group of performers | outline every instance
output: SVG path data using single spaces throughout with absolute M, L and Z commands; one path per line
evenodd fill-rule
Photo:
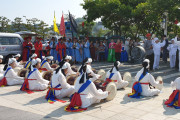
M 70 97 L 70 104 L 65 107 L 65 111 L 72 112 L 84 111 L 91 105 L 95 103 L 99 103 L 105 100 L 112 99 L 114 98 L 109 98 L 113 94 L 111 90 L 107 90 L 109 86 L 115 90 L 114 93 L 119 89 L 123 89 L 127 87 L 130 81 L 126 81 L 121 75 L 119 71 L 120 65 L 120 61 L 115 61 L 113 66 L 105 75 L 105 79 L 100 80 L 103 76 L 95 72 L 91 66 L 92 60 L 91 58 L 86 58 L 83 63 L 77 71 L 73 71 L 71 64 L 69 63 L 72 59 L 72 57 L 67 55 L 60 61 L 58 66 L 55 67 L 49 63 L 53 60 L 53 56 L 42 57 L 42 62 L 40 58 L 36 58 L 38 54 L 33 54 L 30 58 L 26 63 L 22 69 L 26 69 L 26 75 L 22 77 L 15 71 L 16 67 L 21 67 L 23 66 L 22 62 L 16 62 L 20 56 L 19 54 L 12 57 L 14 58 L 9 58 L 8 63 L 4 66 L 4 70 L 0 70 L 0 86 L 22 85 L 20 89 L 21 91 L 25 91 L 29 94 L 33 93 L 33 91 L 42 91 L 48 89 L 46 96 L 47 101 L 52 104 L 56 101 L 63 102 L 63 103 L 67 101 L 60 100 L 65 97 Z M 128 94 L 129 97 L 134 98 L 141 98 L 141 96 L 150 96 L 150 97 L 158 95 L 160 91 L 157 86 L 162 85 L 163 81 L 156 81 L 152 75 L 148 72 L 150 61 L 147 59 L 145 59 L 142 64 L 143 68 L 137 73 L 135 77 L 135 81 L 132 88 L 132 93 Z M 180 86 L 179 85 L 180 78 L 178 78 L 173 82 L 171 83 L 176 89 L 165 103 L 166 105 L 171 107 L 180 108 L 179 95 Z M 76 78 L 73 84 L 68 83 L 68 77 L 75 74 Z M 42 75 L 47 72 L 50 71 L 51 75 L 49 80 L 45 79 Z M 0 55 L 0 63 L 2 62 L 3 56 Z M 154 87 L 153 89 L 150 85 Z

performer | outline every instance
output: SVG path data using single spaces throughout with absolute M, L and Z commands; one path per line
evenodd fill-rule
M 4 73 L 3 68 L 5 66 L 1 65 L 0 66 L 0 81 L 3 77 Z M 3 57 L 4 56 L 0 55 L 0 65 L 3 61 Z
M 106 77 L 106 83 L 105 84 L 109 83 L 110 82 L 115 82 L 115 83 L 117 87 L 117 89 L 121 89 L 126 87 L 129 83 L 130 82 L 126 81 L 122 80 L 122 79 L 121 75 L 119 71 L 120 63 L 121 62 L 117 61 L 115 62 L 114 63 L 114 67 L 110 70 L 107 72 Z
M 3 61 L 3 57 L 4 56 L 0 55 L 0 65 Z
M 41 66 L 39 70 L 40 72 L 45 71 L 54 71 L 53 67 L 52 69 L 49 63 L 53 60 L 53 56 L 49 56 L 45 58 L 44 58 L 43 62 L 42 60 Z
M 31 50 L 33 46 L 31 42 L 31 37 L 25 37 L 24 39 L 25 41 L 23 43 L 23 54 L 22 52 L 23 58 L 22 56 L 23 61 L 28 61 L 29 59 L 30 53 L 31 55 Z
M 109 43 L 109 47 L 108 58 L 108 62 L 113 62 L 111 61 L 115 62 L 116 61 L 115 56 L 115 46 L 116 44 L 112 38 L 110 45 Z
M 86 72 L 86 65 L 84 65 L 83 68 L 83 72 L 77 79 L 75 83 L 75 92 L 71 98 L 71 102 L 66 108 L 65 106 L 65 111 L 70 112 L 77 112 L 85 110 L 91 105 L 95 103 L 98 103 L 103 99 L 107 98 L 108 94 L 108 92 L 107 91 L 103 92 L 100 88 L 98 91 L 94 83 L 90 80 L 89 79 L 87 74 L 90 73 L 88 70 Z
M 22 62 L 20 62 L 22 61 L 18 62 L 20 57 L 22 56 L 20 54 L 16 54 L 14 57 L 16 60 L 16 66 L 19 67 L 23 68 Z
M 86 38 L 84 46 L 84 58 L 90 58 L 91 57 L 90 52 L 90 48 L 89 50 L 90 45 L 89 40 Z
M 149 64 L 150 61 L 147 59 L 145 59 L 142 64 L 143 68 L 136 74 L 135 79 L 136 82 L 133 85 L 132 90 L 132 94 L 131 92 L 128 96 L 132 98 L 140 98 L 140 95 L 145 96 L 154 96 L 159 94 L 160 92 L 160 90 L 156 89 L 150 89 L 149 84 L 150 84 L 155 87 L 159 85 L 160 84 L 162 84 L 162 81 L 159 82 L 155 81 L 154 77 L 149 73 L 148 74 Z
M 154 38 L 154 40 L 152 42 L 154 54 L 154 62 L 153 69 L 156 70 L 154 69 L 159 69 L 159 67 L 160 55 L 161 49 L 165 44 L 166 43 L 165 40 L 161 43 L 160 43 L 158 38 Z
M 63 44 L 62 38 L 60 38 L 58 43 L 56 47 L 56 51 L 58 52 L 58 61 L 60 62 L 63 58 L 64 55 L 65 57 L 66 49 L 64 42 Z
M 22 86 L 20 90 L 25 91 L 29 94 L 34 93 L 30 90 L 40 91 L 38 90 L 43 90 L 47 89 L 49 83 L 50 82 L 42 78 L 41 74 L 38 69 L 40 68 L 41 63 L 41 59 L 37 58 L 32 60 L 32 65 L 31 65 L 29 73 Z
M 54 37 L 52 37 L 50 44 L 50 48 L 51 48 L 50 53 L 51 57 L 52 55 L 54 59 L 54 63 L 57 59 L 57 51 L 56 50 L 57 42 L 56 42 Z
M 121 53 L 120 62 L 128 62 L 128 55 L 127 51 L 126 51 L 124 46 L 123 41 L 121 41 L 122 47 Z
M 179 72 L 180 70 L 180 41 L 178 41 L 178 35 L 177 35 L 174 40 L 175 44 L 178 45 L 179 55 Z
M 77 62 L 81 62 L 82 60 L 79 49 L 80 47 L 79 42 L 78 44 L 77 39 L 75 39 L 73 45 L 73 60 Z
M 176 91 L 175 89 L 171 95 L 170 95 L 168 100 L 166 102 L 165 100 L 165 105 L 167 105 L 167 107 L 174 107 L 176 109 L 180 109 L 180 95 L 179 97 L 180 91 L 180 77 L 176 78 L 174 82 L 172 80 L 171 85 L 173 88 L 176 88 Z
M 0 86 L 3 86 L 10 85 L 8 86 L 15 85 L 23 84 L 24 80 L 24 78 L 22 77 L 17 76 L 17 75 L 14 71 L 13 69 L 16 67 L 16 59 L 14 58 L 9 58 L 8 62 L 9 63 L 4 66 L 4 71 L 5 71 L 3 79 L 0 81 Z
M 26 63 L 24 68 L 28 68 L 27 69 L 30 67 L 32 60 L 36 58 L 37 56 L 38 55 L 34 53 L 31 57 Z
M 176 52 L 178 48 L 178 46 L 174 43 L 174 39 L 170 40 L 172 41 L 172 45 L 171 43 L 167 48 L 169 52 L 170 62 L 170 67 L 173 68 L 175 67 L 176 57 Z
M 37 54 L 37 58 L 40 58 L 42 60 L 43 53 L 42 50 L 43 45 L 42 47 L 42 41 L 41 43 L 42 38 L 36 37 L 36 41 L 37 40 L 34 45 L 35 49 L 35 53 Z
M 68 62 L 62 61 L 61 60 L 60 67 L 55 70 L 57 71 L 54 71 L 52 76 L 51 83 L 51 87 L 47 93 L 46 98 L 48 101 L 49 102 L 53 102 L 57 100 L 57 99 L 61 99 L 62 98 L 71 96 L 74 92 L 74 86 L 72 86 L 68 84 L 65 76 L 66 76 L 68 72 L 68 68 L 67 63 Z

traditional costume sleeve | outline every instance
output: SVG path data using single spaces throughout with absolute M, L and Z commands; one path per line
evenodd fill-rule
M 103 92 L 102 90 L 97 90 L 97 89 L 94 83 L 92 81 L 91 84 L 89 86 L 90 93 L 96 98 L 99 99 L 103 99 L 107 98 L 108 94 L 108 92 L 107 91 Z
M 118 70 L 117 75 L 117 81 L 118 83 L 122 83 L 123 82 L 120 72 Z
M 66 79 L 64 75 L 61 73 L 58 78 L 59 83 L 61 84 L 61 88 L 64 89 L 66 89 L 70 87 L 70 85 L 68 84 Z
M 35 76 L 37 77 L 37 81 L 43 84 L 49 84 L 49 81 L 46 80 L 42 78 L 42 77 L 39 71 L 37 69 L 35 72 Z
M 80 46 L 77 42 L 76 44 L 76 49 L 79 49 L 80 47 Z
M 51 68 L 51 67 L 49 63 L 47 62 L 45 63 L 45 67 L 48 71 L 49 70 L 53 71 L 55 69 Z
M 76 72 L 74 72 L 71 68 L 70 64 L 68 63 L 67 62 L 68 70 L 68 75 L 76 74 Z
M 7 77 L 14 79 L 24 80 L 24 78 L 23 77 L 19 77 L 14 71 L 12 68 L 11 70 L 9 70 L 7 75 L 9 75 Z
M 164 39 L 162 43 L 160 43 L 161 48 L 162 47 L 164 47 L 166 43 L 166 41 Z
M 177 78 L 174 82 L 172 80 L 171 85 L 172 88 L 176 87 L 177 82 Z
M 88 71 L 90 71 L 90 72 L 93 77 L 94 78 L 89 78 L 93 81 L 99 78 L 101 76 L 99 75 L 94 73 L 90 67 L 87 67 Z
M 149 76 L 149 81 L 152 86 L 157 87 L 155 86 L 159 85 L 159 82 L 155 81 L 154 77 L 150 74 L 148 72 Z

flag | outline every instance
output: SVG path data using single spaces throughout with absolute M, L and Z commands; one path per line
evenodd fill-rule
M 58 33 L 59 35 L 59 31 L 58 28 L 56 24 L 56 20 L 55 13 L 54 11 L 54 21 L 53 19 L 54 27 L 54 32 Z
M 60 34 L 63 36 L 65 36 L 65 26 L 63 14 L 62 14 L 60 26 Z
M 76 22 L 72 15 L 71 15 L 69 11 L 69 18 L 71 25 L 71 30 L 77 33 L 77 29 L 78 27 Z

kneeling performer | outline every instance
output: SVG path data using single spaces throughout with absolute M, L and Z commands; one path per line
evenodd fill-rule
M 53 67 L 52 69 L 49 63 L 53 60 L 53 56 L 49 56 L 45 58 L 44 59 L 41 64 L 41 66 L 39 70 L 41 71 L 39 72 L 46 71 L 54 71 Z
M 117 87 L 117 89 L 121 89 L 126 87 L 129 83 L 128 81 L 122 80 L 122 79 L 121 75 L 119 71 L 120 63 L 121 62 L 118 61 L 114 62 L 114 67 L 110 70 L 108 71 L 106 75 L 106 79 L 105 84 L 106 84 L 110 82 L 115 82 L 115 83 Z
M 100 99 L 104 99 L 108 97 L 108 93 L 107 91 L 103 92 L 100 88 L 98 91 L 94 83 L 90 80 L 89 81 L 88 75 L 89 71 L 86 72 L 86 65 L 83 66 L 83 71 L 81 72 L 83 72 L 77 79 L 75 83 L 75 92 L 71 98 L 71 102 L 66 108 L 65 106 L 65 111 L 72 112 L 77 112 L 86 110 L 89 106 L 95 103 L 98 103 L 102 100 Z
M 32 61 L 32 65 L 31 65 L 29 73 L 22 86 L 20 90 L 25 91 L 29 94 L 34 93 L 30 90 L 41 91 L 47 89 L 49 83 L 50 82 L 46 80 L 42 78 L 42 77 L 38 69 L 39 69 L 41 64 L 41 61 L 38 57 L 37 59 L 33 59 Z
M 13 85 L 20 85 L 18 84 L 22 85 L 24 81 L 24 78 L 23 77 L 19 77 L 15 72 L 13 69 L 16 67 L 16 59 L 14 58 L 9 58 L 8 62 L 9 63 L 4 66 L 4 71 L 5 71 L 3 79 L 0 81 L 0 86 Z
M 67 97 L 71 96 L 74 92 L 74 86 L 72 86 L 68 84 L 65 76 L 66 76 L 68 69 L 67 63 L 63 61 L 61 61 L 60 66 L 60 67 L 55 70 L 57 71 L 54 71 L 52 76 L 51 83 L 51 89 L 50 87 L 47 93 L 46 98 L 47 99 L 49 103 L 55 103 L 53 102 L 57 100 L 58 102 L 59 100 L 60 99 L 66 97 Z M 64 102 L 62 101 L 60 100 L 60 102 Z
M 150 84 L 155 87 L 156 87 L 160 84 L 162 84 L 162 81 L 155 81 L 154 77 L 149 73 L 148 74 L 149 65 L 150 61 L 147 59 L 145 59 L 142 64 L 143 68 L 136 74 L 135 79 L 136 82 L 133 85 L 132 90 L 132 94 L 131 92 L 128 96 L 132 98 L 140 98 L 140 95 L 145 96 L 154 96 L 159 94 L 160 92 L 160 90 L 156 89 L 150 89 L 149 83 Z

